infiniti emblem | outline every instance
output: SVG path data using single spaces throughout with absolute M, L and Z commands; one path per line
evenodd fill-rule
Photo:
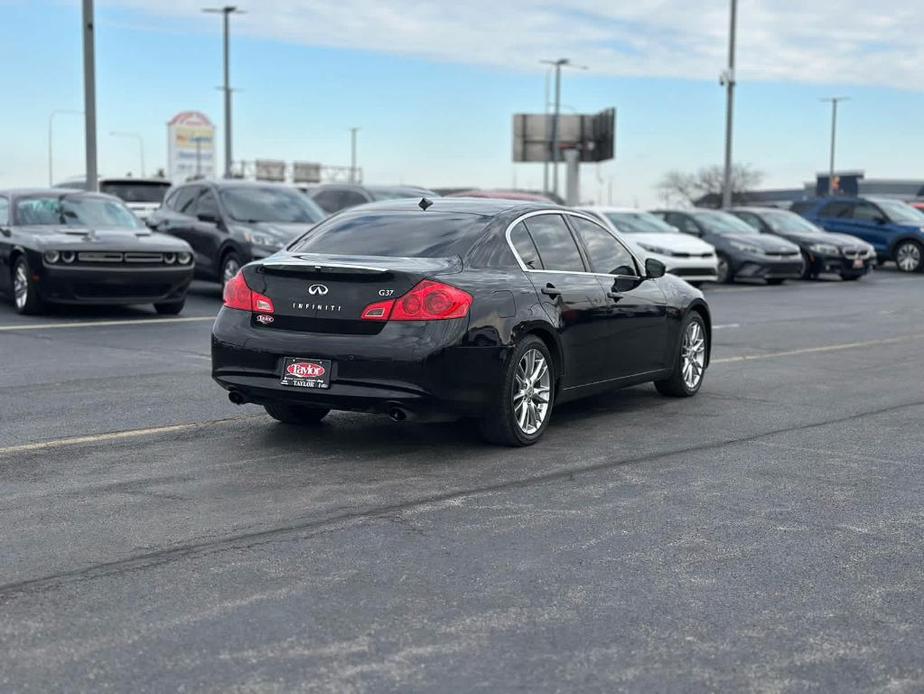
M 308 293 L 311 295 L 326 295 L 329 291 L 327 286 L 322 284 L 313 284 L 308 287 Z

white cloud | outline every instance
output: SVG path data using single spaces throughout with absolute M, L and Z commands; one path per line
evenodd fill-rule
M 591 66 L 595 74 L 715 79 L 726 62 L 729 0 L 550 0 L 541 3 L 534 0 L 427 0 L 411 1 L 363 0 L 240 0 L 238 4 L 249 13 L 234 20 L 236 33 L 311 45 L 352 48 L 417 56 L 436 60 L 487 65 L 534 72 L 540 59 L 564 55 Z M 924 11 L 920 0 L 739 0 L 739 79 L 875 85 L 914 89 L 924 89 L 924 40 Z M 130 7 L 144 14 L 208 22 L 201 14 L 202 0 L 103 0 L 107 6 Z

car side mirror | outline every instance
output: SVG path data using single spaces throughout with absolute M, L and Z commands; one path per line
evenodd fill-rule
M 652 279 L 663 277 L 666 272 L 666 267 L 664 263 L 654 258 L 647 258 L 645 262 L 645 269 L 647 278 Z
M 211 213 L 205 212 L 197 213 L 196 217 L 200 221 L 206 223 L 211 223 L 216 224 L 220 221 L 217 215 Z

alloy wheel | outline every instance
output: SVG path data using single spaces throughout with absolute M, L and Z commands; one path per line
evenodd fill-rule
M 223 285 L 227 283 L 236 276 L 240 269 L 240 265 L 235 258 L 231 257 L 226 260 L 223 267 L 222 280 Z
M 916 272 L 921 266 L 922 257 L 921 254 L 921 248 L 916 244 L 912 242 L 907 242 L 900 245 L 896 251 L 896 263 L 899 269 L 905 272 Z
M 690 390 L 694 390 L 699 384 L 703 376 L 705 359 L 705 337 L 702 324 L 695 320 L 689 323 L 684 333 L 681 348 L 682 376 L 684 383 Z
M 14 298 L 17 309 L 22 310 L 26 305 L 28 298 L 28 291 L 29 291 L 27 270 L 25 264 L 21 262 L 16 267 L 13 283 L 14 293 Z
M 729 273 L 729 265 L 727 259 L 720 255 L 717 260 L 717 283 L 724 283 L 727 281 Z
M 538 349 L 532 348 L 524 353 L 519 361 L 515 374 L 513 398 L 514 412 L 519 429 L 525 434 L 530 435 L 535 434 L 543 425 L 548 415 L 551 389 L 551 376 L 547 360 Z

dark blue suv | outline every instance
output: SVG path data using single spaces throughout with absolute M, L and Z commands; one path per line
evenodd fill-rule
M 904 202 L 889 198 L 867 197 L 831 197 L 795 202 L 791 209 L 829 232 L 848 234 L 862 239 L 873 245 L 880 261 L 894 260 L 899 270 L 905 272 L 921 272 L 924 268 L 924 214 Z

